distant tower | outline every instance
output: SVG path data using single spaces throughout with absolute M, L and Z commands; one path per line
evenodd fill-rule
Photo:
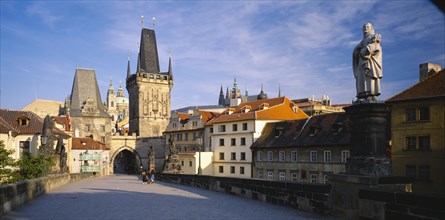
M 126 87 L 129 94 L 129 132 L 134 133 L 142 137 L 160 137 L 168 124 L 170 116 L 170 93 L 173 86 L 173 79 L 171 67 L 171 56 L 169 62 L 168 72 L 160 72 L 155 32 L 153 29 L 142 28 L 138 59 L 138 66 L 135 74 L 131 74 L 127 73 Z
M 110 80 L 109 88 L 107 94 L 107 103 L 106 101 L 107 110 L 108 114 L 112 117 L 111 122 L 113 126 L 116 122 L 116 95 L 112 82 L 112 80 Z
M 259 95 L 257 96 L 257 100 L 261 100 L 268 99 L 268 97 L 266 93 L 265 94 L 263 90 L 263 86 L 261 83 L 261 91 Z
M 219 97 L 218 105 L 220 106 L 224 106 L 225 104 L 224 92 L 223 91 L 222 84 L 221 87 Z

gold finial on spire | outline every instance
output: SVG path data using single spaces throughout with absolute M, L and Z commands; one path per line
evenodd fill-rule
M 141 25 L 143 29 L 144 27 L 144 17 L 142 14 L 141 19 Z
M 153 30 L 155 30 L 155 17 L 152 18 Z

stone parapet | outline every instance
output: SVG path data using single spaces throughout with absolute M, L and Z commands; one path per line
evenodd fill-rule
M 27 180 L 12 184 L 1 185 L 0 188 L 0 217 L 13 210 L 41 195 L 47 192 L 69 183 L 77 181 L 86 178 L 94 177 L 95 175 L 91 173 L 79 173 L 75 174 L 63 174 Z

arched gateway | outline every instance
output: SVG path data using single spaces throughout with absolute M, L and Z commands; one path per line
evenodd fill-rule
M 139 172 L 139 168 L 142 164 L 141 158 L 138 152 L 134 149 L 128 146 L 122 146 L 112 153 L 112 155 L 110 159 L 110 170 L 112 170 L 112 173 L 120 173 L 135 174 Z

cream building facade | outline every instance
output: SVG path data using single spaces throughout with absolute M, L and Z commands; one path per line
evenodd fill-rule
M 255 101 L 242 103 L 235 108 L 229 108 L 217 117 L 208 122 L 206 126 L 210 126 L 211 138 L 211 148 L 214 154 L 213 165 L 213 172 L 215 176 L 220 176 L 242 178 L 251 178 L 252 174 L 251 170 L 252 154 L 250 147 L 260 136 L 264 127 L 267 123 L 285 120 L 292 120 L 305 118 L 309 117 L 295 105 L 292 101 L 285 97 L 270 99 L 262 99 Z

